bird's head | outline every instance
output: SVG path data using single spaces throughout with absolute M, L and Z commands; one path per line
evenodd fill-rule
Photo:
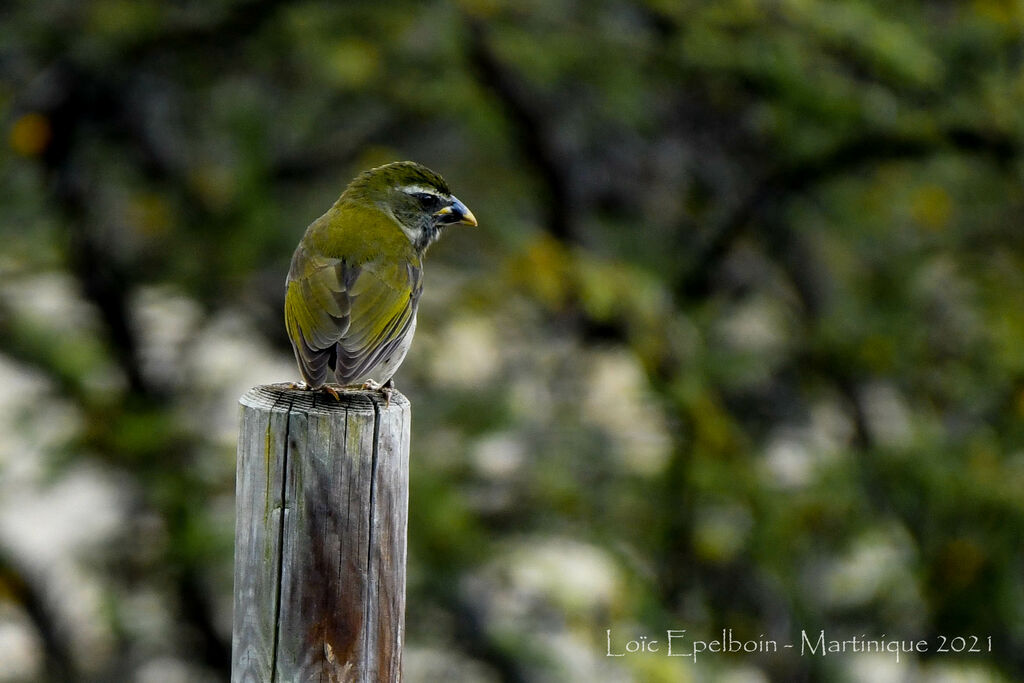
M 462 202 L 452 195 L 447 184 L 441 176 L 422 165 L 409 161 L 391 163 L 366 171 L 351 182 L 341 199 L 374 205 L 394 218 L 416 249 L 423 251 L 437 238 L 445 226 L 458 223 L 475 226 L 477 222 L 474 215 Z

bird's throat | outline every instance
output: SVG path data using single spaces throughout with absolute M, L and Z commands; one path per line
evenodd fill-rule
M 419 253 L 424 253 L 431 244 L 437 240 L 440 236 L 443 226 L 430 223 L 421 228 L 413 242 L 414 247 Z

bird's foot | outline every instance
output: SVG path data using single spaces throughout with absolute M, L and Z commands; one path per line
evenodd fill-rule
M 306 383 L 296 382 L 290 382 L 285 385 L 285 388 L 289 390 L 312 391 L 318 391 L 329 394 L 331 396 L 336 400 L 340 400 L 340 395 L 337 387 L 325 384 L 315 388 Z
M 372 380 L 365 381 L 362 385 L 362 389 L 365 390 L 379 391 L 385 398 L 385 409 L 389 408 L 392 395 L 395 389 L 395 385 L 393 379 L 389 379 L 382 384 L 380 384 Z

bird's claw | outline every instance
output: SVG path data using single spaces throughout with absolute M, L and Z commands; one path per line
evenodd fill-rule
M 389 379 L 382 384 L 380 384 L 372 380 L 368 380 L 363 383 L 361 387 L 364 390 L 378 391 L 385 397 L 385 409 L 389 408 L 392 395 L 394 391 L 395 387 L 393 379 Z
M 326 393 L 333 397 L 336 401 L 341 399 L 338 389 L 330 385 L 326 384 L 316 388 L 312 387 L 305 383 L 289 382 L 284 387 L 289 390 L 314 391 L 318 391 Z

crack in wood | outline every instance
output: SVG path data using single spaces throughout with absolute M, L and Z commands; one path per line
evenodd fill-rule
M 274 611 L 274 637 L 271 654 L 271 683 L 275 683 L 277 679 L 277 666 L 280 638 L 281 599 L 283 578 L 285 517 L 287 508 L 288 456 L 291 449 L 290 434 L 294 399 L 290 399 L 285 424 L 284 445 L 281 469 L 281 479 L 280 512 L 278 516 L 278 551 L 276 571 L 276 585 Z

